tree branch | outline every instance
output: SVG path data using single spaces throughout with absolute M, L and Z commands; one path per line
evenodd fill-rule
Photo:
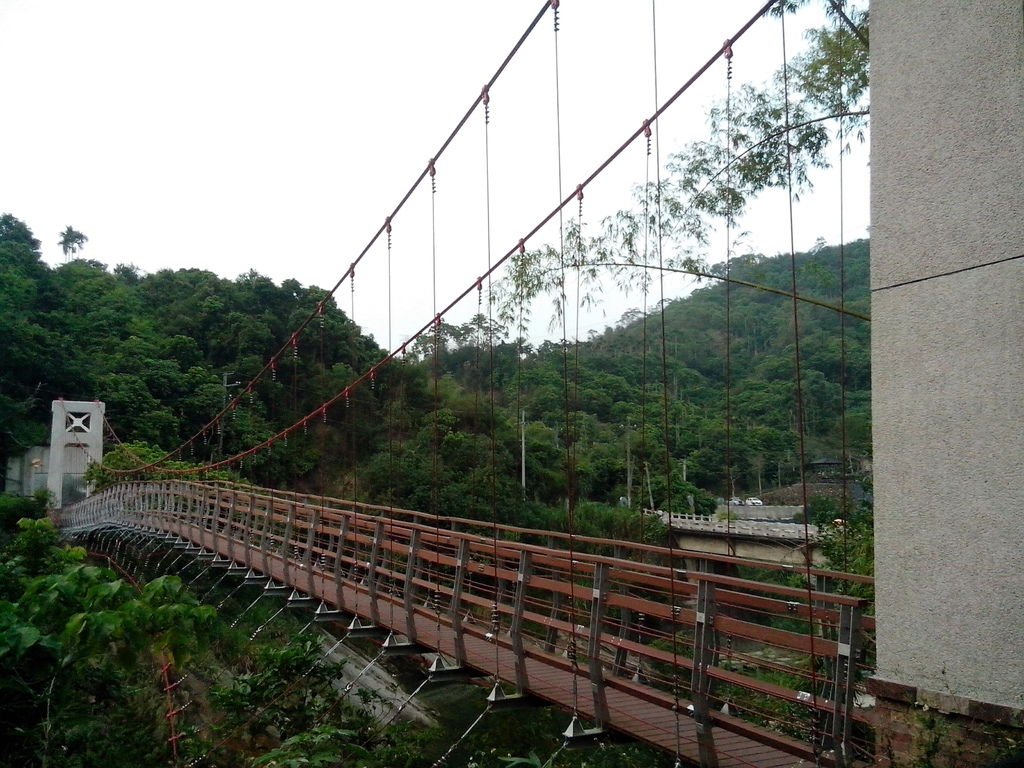
M 848 27 L 850 30 L 864 46 L 869 51 L 869 42 L 867 37 L 863 32 L 850 18 L 845 12 L 837 0 L 828 0 L 829 4 L 835 12 Z

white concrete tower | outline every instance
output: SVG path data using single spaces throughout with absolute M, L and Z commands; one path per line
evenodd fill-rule
M 52 497 L 56 509 L 85 497 L 88 491 L 83 475 L 90 463 L 101 461 L 103 456 L 103 432 L 105 404 L 98 401 L 66 401 L 61 399 L 53 401 L 47 489 Z

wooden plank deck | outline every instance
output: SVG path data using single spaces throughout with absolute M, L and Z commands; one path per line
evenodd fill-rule
M 597 724 L 678 755 L 686 764 L 700 764 L 696 724 L 686 713 L 690 702 L 682 699 L 676 712 L 669 689 L 672 664 L 686 693 L 696 658 L 705 658 L 707 677 L 730 684 L 738 708 L 756 704 L 757 696 L 801 705 L 787 714 L 789 727 L 811 729 L 816 717 L 834 717 L 837 729 L 864 718 L 849 702 L 851 687 L 840 679 L 839 625 L 844 622 L 854 641 L 868 642 L 857 622 L 868 602 L 836 591 L 813 591 L 715 573 L 703 565 L 691 568 L 671 552 L 659 551 L 653 563 L 614 542 L 594 540 L 594 551 L 560 549 L 540 532 L 514 528 L 515 536 L 495 542 L 492 528 L 479 533 L 457 530 L 455 519 L 370 515 L 356 502 L 307 504 L 286 493 L 165 481 L 121 485 L 86 500 L 68 513 L 67 527 L 81 531 L 112 524 L 145 533 L 164 530 L 325 602 L 330 607 L 394 631 L 505 684 L 578 714 L 587 725 Z M 794 738 L 712 708 L 713 747 L 722 768 L 834 765 L 832 753 L 815 754 L 810 736 Z M 700 639 L 699 625 L 728 634 L 728 648 L 736 641 L 765 649 L 769 660 L 760 662 L 744 651 L 741 666 L 718 662 L 715 640 Z M 835 658 L 834 702 L 803 670 L 822 659 Z M 774 628 L 762 619 L 773 616 L 807 622 L 808 631 Z M 784 686 L 767 684 L 758 672 L 781 667 L 791 676 Z M 579 653 L 579 669 L 566 658 L 570 646 Z M 485 636 L 493 624 L 498 640 Z M 806 690 L 820 691 L 808 700 Z M 634 682 L 633 669 L 644 677 Z
M 378 596 L 376 610 L 372 610 L 366 587 L 328 573 L 257 551 L 244 553 L 239 543 L 219 534 L 184 524 L 170 527 L 172 532 L 244 565 L 247 561 L 276 581 L 287 584 L 369 622 L 376 613 L 378 624 L 405 637 L 409 629 L 404 606 L 398 597 Z M 694 766 L 700 765 L 695 722 L 684 713 L 689 702 L 680 700 L 681 713 L 676 716 L 670 694 L 616 677 L 615 686 L 603 685 L 596 687 L 608 714 L 603 727 L 674 754 Z M 525 670 L 529 693 L 568 711 L 575 711 L 592 725 L 595 718 L 595 688 L 585 670 L 576 672 L 574 697 L 574 674 L 567 658 L 532 647 L 526 653 Z M 720 768 L 779 768 L 808 764 L 800 753 L 809 747 L 793 740 L 793 753 L 716 726 L 713 730 L 714 744 Z M 485 628 L 466 624 L 462 634 L 464 653 L 462 664 L 514 687 L 516 657 L 506 633 L 495 644 L 484 637 Z M 442 615 L 439 628 L 437 616 L 427 607 L 418 604 L 414 611 L 415 641 L 456 661 L 460 655 L 448 615 Z M 771 733 L 772 740 L 787 742 L 786 737 Z M 642 696 L 631 695 L 630 688 L 642 689 Z M 396 626 L 387 626 L 393 614 Z

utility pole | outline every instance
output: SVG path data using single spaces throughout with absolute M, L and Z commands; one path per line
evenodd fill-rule
M 632 495 L 633 469 L 631 455 L 631 426 L 627 422 L 626 429 L 626 457 L 627 485 L 626 492 L 627 508 L 632 509 Z
M 523 409 L 520 414 L 521 438 L 521 483 L 523 499 L 525 500 L 526 496 L 526 467 L 525 458 L 526 454 L 525 441 L 525 409 Z
M 234 376 L 236 372 L 224 372 L 222 375 L 222 385 L 223 389 L 222 404 L 222 412 L 227 405 L 228 399 L 228 390 L 230 387 L 239 386 L 240 382 L 234 382 L 230 384 L 228 382 L 229 377 Z M 218 434 L 218 458 L 222 458 L 224 454 L 223 446 L 224 438 L 224 420 L 222 415 L 219 425 Z
M 655 507 L 653 500 L 653 490 L 651 484 L 649 465 L 645 460 L 644 465 L 644 472 L 646 477 L 649 500 L 649 508 L 654 511 Z

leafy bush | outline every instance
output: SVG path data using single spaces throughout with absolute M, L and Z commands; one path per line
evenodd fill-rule
M 0 494 L 0 533 L 13 534 L 17 528 L 17 522 L 22 518 L 37 519 L 42 517 L 46 514 L 47 498 L 46 491 L 41 491 L 30 497 L 16 496 L 8 494 Z

